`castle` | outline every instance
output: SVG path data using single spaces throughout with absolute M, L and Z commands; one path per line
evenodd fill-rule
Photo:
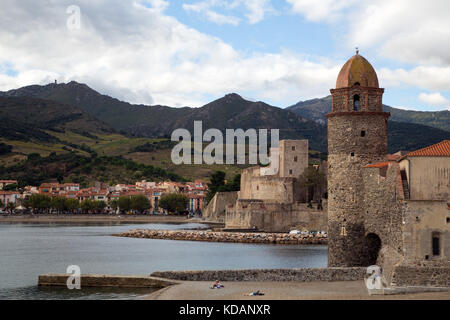
M 342 68 L 338 76 L 335 89 L 331 89 L 332 101 L 332 112 L 327 114 L 328 122 L 328 267 L 343 267 L 381 265 L 388 281 L 400 284 L 427 285 L 449 285 L 450 249 L 450 214 L 448 205 L 450 184 L 450 141 L 445 141 L 429 147 L 406 154 L 400 153 L 388 156 L 387 120 L 391 114 L 382 111 L 383 88 L 379 88 L 377 75 L 370 63 L 357 52 Z
M 303 198 L 304 194 L 299 178 L 308 166 L 308 140 L 280 140 L 278 149 L 271 148 L 271 154 L 278 156 L 278 170 L 256 166 L 242 170 L 241 179 L 241 188 L 239 192 L 220 192 L 213 198 L 203 214 L 206 219 L 224 222 L 226 229 L 255 229 L 268 232 L 288 232 L 293 228 L 297 228 L 309 230 L 325 230 L 327 226 L 326 200 L 323 204 L 323 209 L 308 207 Z

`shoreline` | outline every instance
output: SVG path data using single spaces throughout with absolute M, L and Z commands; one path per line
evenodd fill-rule
M 161 230 L 135 229 L 117 234 L 113 234 L 113 236 L 134 238 L 149 239 L 175 240 L 190 241 L 217 242 L 240 243 L 269 244 L 298 245 L 328 245 L 327 237 L 305 235 L 301 235 L 282 233 L 257 233 L 235 232 L 187 230 Z
M 223 224 L 202 221 L 201 219 L 194 218 L 188 219 L 182 216 L 170 216 L 148 215 L 137 216 L 129 215 L 42 215 L 0 215 L 0 224 L 3 223 L 134 223 L 138 224 L 155 223 L 185 224 L 186 223 L 198 223 L 213 226 L 218 226 Z

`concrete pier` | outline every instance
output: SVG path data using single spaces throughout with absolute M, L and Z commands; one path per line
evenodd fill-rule
M 162 288 L 179 283 L 176 281 L 169 281 L 167 280 L 149 276 L 132 276 L 110 275 L 82 274 L 81 277 L 81 287 L 103 287 L 126 288 Z M 38 276 L 38 286 L 44 286 L 67 287 L 67 279 L 72 275 L 68 274 L 46 274 Z

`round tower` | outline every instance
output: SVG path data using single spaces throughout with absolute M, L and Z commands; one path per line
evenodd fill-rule
M 348 266 L 364 266 L 369 263 L 368 253 L 365 249 L 366 244 L 364 220 L 364 187 L 362 177 L 363 167 L 370 163 L 382 161 L 387 153 L 387 120 L 390 114 L 382 111 L 382 96 L 385 90 L 380 88 L 376 72 L 369 62 L 357 52 L 355 56 L 350 58 L 342 68 L 338 76 L 335 89 L 331 89 L 332 101 L 332 112 L 327 114 L 328 122 L 328 218 L 328 263 L 329 267 Z

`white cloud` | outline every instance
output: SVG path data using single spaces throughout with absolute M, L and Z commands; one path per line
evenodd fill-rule
M 168 8 L 170 4 L 169 1 L 161 0 L 145 0 L 144 4 L 145 3 L 148 3 L 153 9 L 160 12 L 164 11 Z
M 66 27 L 66 7 L 72 4 L 72 0 L 51 1 L 27 1 L 3 0 L 0 15 L 0 65 L 8 65 L 17 75 L 0 74 L 0 90 L 6 90 L 26 85 L 49 83 L 55 80 L 67 82 L 73 80 L 86 83 L 95 89 L 115 97 L 135 103 L 162 104 L 173 106 L 200 106 L 212 97 L 219 97 L 226 93 L 235 92 L 261 100 L 271 101 L 280 106 L 292 104 L 301 99 L 307 99 L 328 94 L 328 88 L 333 87 L 340 66 L 319 57 L 305 56 L 287 51 L 271 54 L 253 52 L 246 54 L 237 51 L 230 45 L 215 37 L 206 35 L 184 25 L 175 19 L 165 15 L 160 6 L 149 8 L 133 0 L 117 0 L 99 1 L 81 0 L 77 2 L 81 9 L 82 30 L 69 31 Z
M 334 0 L 286 0 L 292 7 L 293 12 L 300 14 L 305 16 L 305 18 L 311 21 L 317 22 L 325 20 L 329 22 L 337 19 L 342 17 L 342 11 L 347 8 L 353 5 L 358 1 L 354 0 L 342 0 L 338 1 Z
M 216 23 L 220 25 L 225 24 L 230 24 L 236 26 L 241 22 L 241 19 L 235 15 L 227 15 L 217 12 L 217 10 L 234 11 L 243 7 L 245 11 L 245 16 L 250 24 L 255 24 L 263 20 L 267 13 L 274 11 L 270 0 L 232 0 L 228 1 L 224 0 L 205 0 L 192 3 L 183 3 L 183 9 L 187 11 L 194 12 L 204 15 L 209 21 Z M 216 11 L 212 9 L 216 7 Z
M 234 1 L 243 4 L 247 8 L 248 12 L 247 14 L 246 12 L 246 16 L 248 19 L 250 24 L 254 24 L 259 22 L 264 19 L 265 15 L 269 12 L 274 12 L 274 10 L 271 5 L 269 0 L 236 0 Z
M 444 106 L 448 108 L 450 107 L 450 100 L 447 99 L 438 92 L 434 93 L 421 93 L 419 96 L 419 100 L 429 105 L 434 106 Z
M 192 4 L 183 4 L 183 9 L 187 11 L 199 13 L 204 15 L 210 21 L 220 25 L 227 24 L 238 26 L 241 20 L 237 17 L 229 15 L 224 15 L 217 12 L 211 9 L 213 6 L 225 4 L 216 0 L 208 0 L 210 1 L 205 1 Z

